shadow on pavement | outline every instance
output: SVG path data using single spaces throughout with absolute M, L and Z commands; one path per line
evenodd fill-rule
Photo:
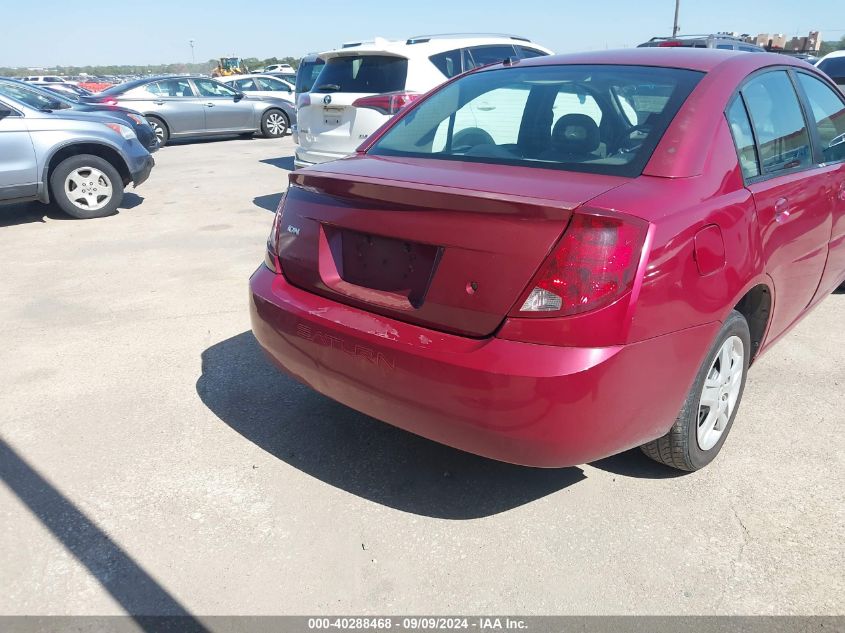
M 281 192 L 255 197 L 253 200 L 253 204 L 264 210 L 275 212 L 282 196 Z
M 79 221 L 67 215 L 53 203 L 47 204 L 34 201 L 8 205 L 0 205 L 0 228 L 30 223 L 45 223 L 47 219 L 59 221 Z M 118 212 L 135 208 L 143 203 L 144 198 L 134 193 L 126 192 L 118 208 Z
M 552 494 L 585 479 L 579 468 L 536 469 L 511 465 L 482 458 L 438 444 L 370 418 L 329 399 L 283 375 L 266 359 L 251 332 L 245 332 L 209 347 L 202 353 L 202 374 L 195 385 L 200 398 L 219 418 L 247 439 L 294 467 L 324 482 L 371 501 L 411 513 L 445 519 L 471 519 L 497 514 Z
M 205 627 L 196 619 L 117 544 L 90 519 L 37 472 L 0 437 L 0 478 L 17 497 L 89 572 L 138 624 L 142 630 L 154 630 L 143 616 L 154 615 L 179 616 L 180 630 L 195 631 L 206 631 Z
M 615 474 L 627 477 L 650 479 L 666 479 L 679 477 L 690 474 L 658 463 L 646 456 L 638 447 L 625 452 L 590 463 L 593 467 Z
M 258 161 L 261 163 L 271 165 L 287 171 L 294 171 L 294 156 L 287 156 L 285 157 L 275 158 L 269 159 L 265 159 Z

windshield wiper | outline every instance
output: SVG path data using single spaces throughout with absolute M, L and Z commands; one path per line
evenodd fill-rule
M 336 84 L 322 84 L 314 89 L 315 92 L 332 91 L 340 91 L 341 87 Z

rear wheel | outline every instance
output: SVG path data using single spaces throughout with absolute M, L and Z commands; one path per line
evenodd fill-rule
M 146 118 L 157 138 L 161 147 L 165 146 L 169 139 L 169 131 L 165 123 L 159 118 L 152 116 L 145 117 Z
M 123 197 L 124 186 L 120 175 L 113 165 L 98 156 L 82 154 L 65 159 L 55 168 L 50 176 L 51 196 L 63 211 L 76 218 L 85 219 L 108 216 L 114 214 Z
M 656 461 L 681 470 L 695 471 L 709 464 L 718 454 L 726 439 L 738 410 L 743 393 L 750 359 L 750 332 L 745 318 L 738 311 L 732 311 L 719 332 L 700 369 L 679 415 L 669 432 L 664 436 L 641 447 L 644 453 Z
M 279 138 L 286 134 L 289 127 L 289 121 L 286 114 L 280 110 L 271 109 L 264 113 L 261 120 L 261 129 L 262 133 L 265 138 Z

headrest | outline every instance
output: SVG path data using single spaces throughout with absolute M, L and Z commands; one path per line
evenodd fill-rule
M 599 127 L 591 117 L 583 114 L 572 113 L 563 116 L 556 122 L 552 131 L 552 144 L 557 151 L 570 154 L 588 154 L 598 149 L 600 142 L 600 136 Z

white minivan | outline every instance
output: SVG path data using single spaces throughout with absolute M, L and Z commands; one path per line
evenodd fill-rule
M 507 35 L 456 34 L 413 37 L 404 41 L 391 41 L 379 38 L 369 42 L 354 42 L 319 55 L 325 62 L 310 91 L 299 95 L 297 105 L 297 130 L 294 137 L 296 144 L 294 164 L 297 169 L 351 155 L 360 144 L 404 106 L 449 78 L 476 67 L 506 60 L 549 55 L 551 51 L 525 38 Z

